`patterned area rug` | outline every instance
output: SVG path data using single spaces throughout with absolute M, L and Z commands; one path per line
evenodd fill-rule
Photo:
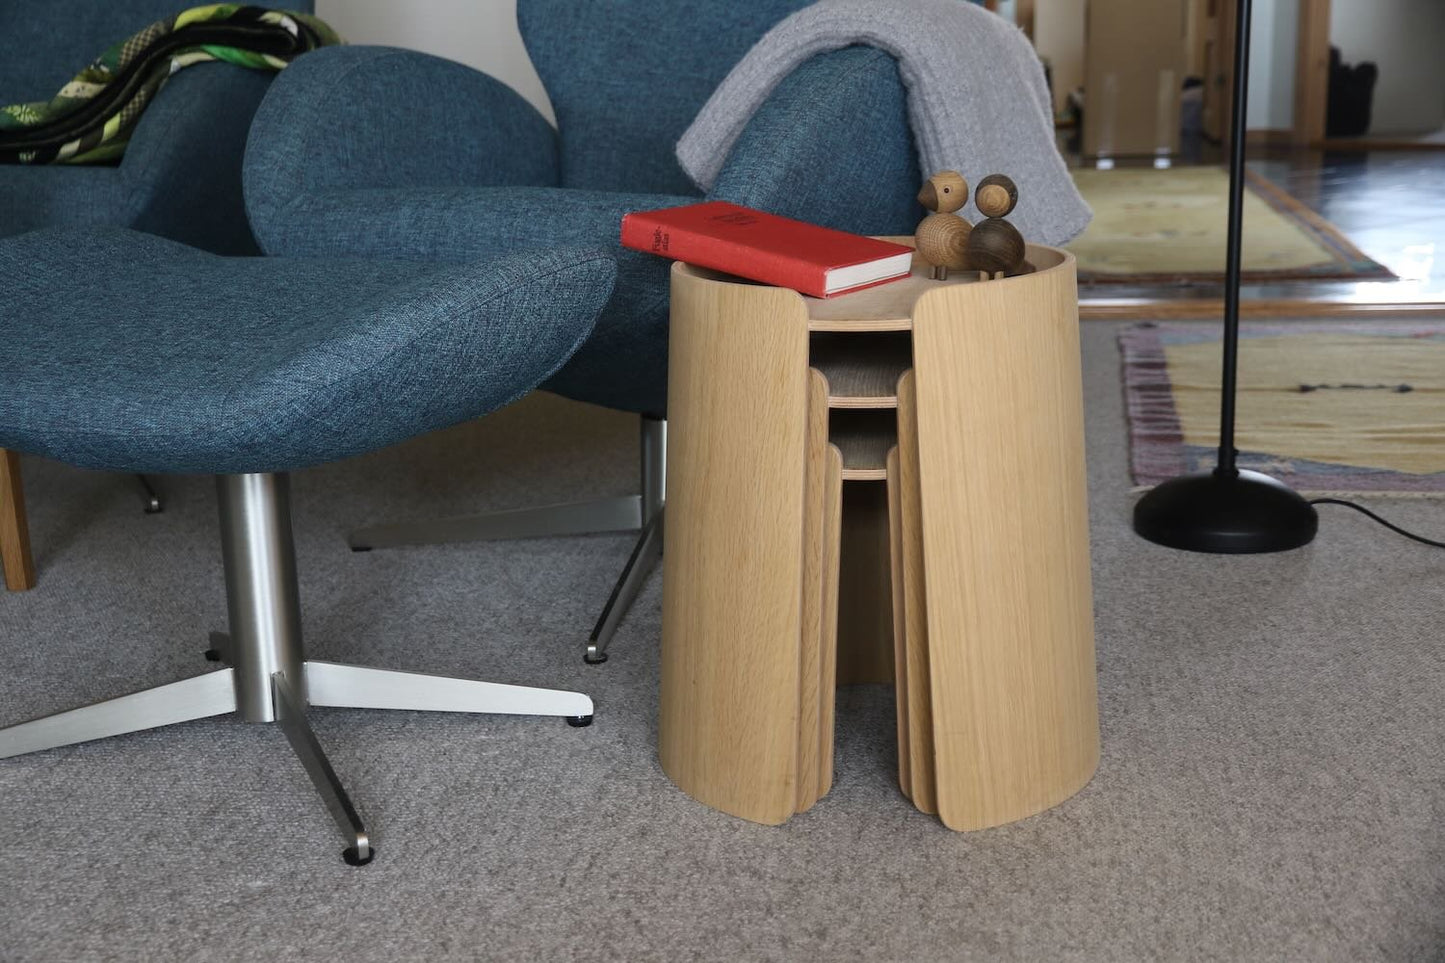
M 1445 496 L 1445 324 L 1245 324 L 1241 325 L 1236 436 L 1239 467 L 1267 472 L 1305 493 L 1360 492 Z M 1131 444 L 1131 466 L 1135 484 L 1148 487 L 1180 474 L 1212 468 L 1217 462 L 1222 324 L 1145 324 L 1128 327 L 1120 336 Z
M 1075 180 L 1095 214 L 1087 231 L 1067 247 L 1077 256 L 1080 283 L 1189 284 L 1222 281 L 1226 257 L 1228 173 L 1216 167 L 1178 167 L 1164 170 L 1149 168 L 1086 169 L 1074 171 Z M 1340 231 L 1258 174 L 1247 172 L 1244 213 L 1243 276 L 1244 281 L 1393 279 L 1396 275 L 1351 244 Z

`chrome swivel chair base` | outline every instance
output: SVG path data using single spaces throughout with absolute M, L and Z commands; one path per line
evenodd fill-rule
M 607 661 L 606 647 L 615 634 L 622 619 L 630 610 L 635 599 L 662 555 L 665 509 L 661 505 L 643 527 L 632 552 L 602 612 L 589 637 L 583 660 L 588 664 L 600 664 Z
M 666 420 L 644 416 L 641 420 L 641 479 L 640 494 L 470 516 L 388 523 L 356 531 L 347 536 L 350 548 L 357 552 L 396 547 L 462 543 L 477 541 L 638 531 L 638 541 L 588 639 L 583 658 L 589 665 L 607 662 L 606 649 L 662 553 L 662 522 L 665 488 Z
M 371 839 L 308 722 L 305 709 L 310 706 L 561 716 L 575 727 L 591 723 L 594 703 L 582 693 L 484 682 L 304 659 L 299 606 L 285 474 L 218 476 L 230 633 L 213 633 L 207 657 L 227 665 L 220 670 L 0 729 L 0 758 L 7 757 L 234 712 L 249 722 L 278 724 L 347 841 L 343 859 L 355 866 L 370 862 L 375 851 Z

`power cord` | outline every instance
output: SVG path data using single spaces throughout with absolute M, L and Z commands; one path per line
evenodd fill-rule
M 1351 501 L 1334 498 L 1320 498 L 1310 500 L 1311 505 L 1327 504 L 1344 506 L 1355 510 L 1395 532 L 1415 541 L 1437 548 L 1445 548 L 1445 542 L 1437 541 L 1412 533 L 1392 523 L 1363 506 Z

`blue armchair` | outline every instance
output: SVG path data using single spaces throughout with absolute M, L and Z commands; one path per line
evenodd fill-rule
M 808 0 L 754 0 L 724 4 L 695 0 L 663 4 L 640 0 L 577 4 L 561 0 L 517 0 L 520 31 L 557 114 L 556 129 L 515 92 L 479 71 L 420 53 L 377 47 L 332 48 L 311 54 L 279 76 L 255 116 L 244 167 L 245 197 L 253 229 L 265 253 L 451 260 L 565 244 L 616 247 L 622 214 L 703 200 L 674 157 L 675 142 L 728 71 L 771 26 Z M 778 87 L 739 139 L 708 196 L 844 229 L 873 234 L 911 233 L 922 213 L 914 198 L 921 180 L 896 62 L 878 49 L 853 47 L 812 57 Z M 589 639 L 586 658 L 596 663 L 660 551 L 667 361 L 668 263 L 650 255 L 618 249 L 618 283 L 587 345 L 543 387 L 567 397 L 642 415 L 642 490 L 638 496 L 463 519 L 388 525 L 352 534 L 353 549 L 483 538 L 641 529 L 637 547 Z
M 259 254 L 248 227 L 241 192 L 241 162 L 250 121 L 272 78 L 268 73 L 217 63 L 196 65 L 174 75 L 142 116 L 119 166 L 8 166 L 0 169 L 0 237 L 57 225 L 100 225 L 132 227 L 222 254 Z M 105 3 L 46 0 L 6 0 L 0 7 L 0 103 L 49 100 L 70 78 L 105 49 L 151 23 L 186 8 L 187 0 L 109 0 Z M 313 0 L 286 1 L 285 7 L 310 13 Z
M 0 238 L 54 225 L 124 226 L 167 237 L 220 254 L 259 254 L 245 215 L 241 186 L 241 162 L 251 119 L 273 77 L 267 73 L 218 63 L 194 65 L 170 79 L 142 116 L 118 166 L 0 166 Z M 0 4 L 0 104 L 49 100 L 80 70 L 110 46 L 154 22 L 186 8 L 186 0 L 3 0 Z M 29 589 L 36 583 L 27 534 L 18 459 L 0 450 L 0 557 L 5 558 L 5 584 L 12 590 Z M 147 511 L 160 511 L 160 498 L 142 477 Z M 314 0 L 285 0 L 286 8 L 311 13 Z

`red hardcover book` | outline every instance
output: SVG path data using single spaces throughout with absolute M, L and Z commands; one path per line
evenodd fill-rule
M 722 201 L 715 201 L 624 215 L 620 240 L 623 246 L 782 287 L 791 288 L 816 297 L 828 297 L 908 276 L 913 252 L 909 247 L 802 222 Z

